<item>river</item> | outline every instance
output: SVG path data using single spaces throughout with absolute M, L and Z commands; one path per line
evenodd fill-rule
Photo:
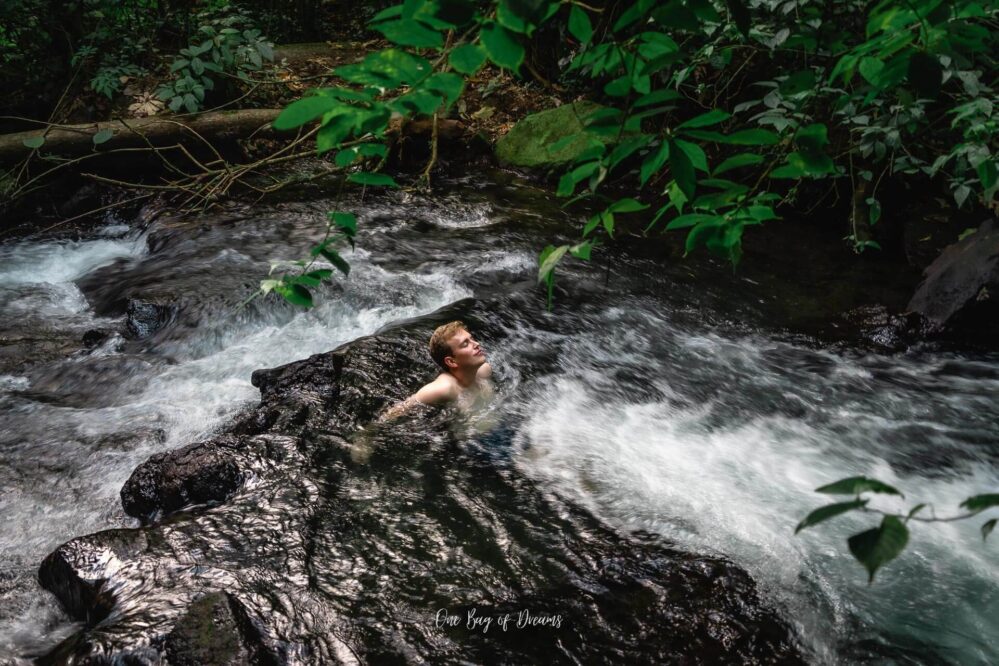
M 846 549 L 845 537 L 873 525 L 872 516 L 845 517 L 795 536 L 795 523 L 826 500 L 813 489 L 845 476 L 866 474 L 901 488 L 910 501 L 876 500 L 886 510 L 926 501 L 948 516 L 966 496 L 999 489 L 999 354 L 923 347 L 892 355 L 832 341 L 823 325 L 840 309 L 868 300 L 899 301 L 905 281 L 891 267 L 844 257 L 815 261 L 793 251 L 748 252 L 740 271 L 701 257 L 680 259 L 646 241 L 625 241 L 593 265 L 571 264 L 560 274 L 555 309 L 546 313 L 540 296 L 510 300 L 508 293 L 533 293 L 538 246 L 570 233 L 575 216 L 563 212 L 549 195 L 507 175 L 450 180 L 433 197 L 408 193 L 349 195 L 344 207 L 359 214 L 359 232 L 349 277 L 318 293 L 316 308 L 305 313 L 271 297 L 238 307 L 276 260 L 299 259 L 322 234 L 321 222 L 332 203 L 320 191 L 276 204 L 239 206 L 195 220 L 158 215 L 151 223 L 114 218 L 84 236 L 27 239 L 0 245 L 0 316 L 6 344 L 0 378 L 0 514 L 0 657 L 19 659 L 43 653 L 78 628 L 34 579 L 44 555 L 74 536 L 133 523 L 121 510 L 117 492 L 135 467 L 154 453 L 173 449 L 217 431 L 259 399 L 249 374 L 315 354 L 463 299 L 495 304 L 484 342 L 496 371 L 504 469 L 589 512 L 613 531 L 649 533 L 681 550 L 727 558 L 749 572 L 767 602 L 792 626 L 808 661 L 983 664 L 999 662 L 999 552 L 977 533 L 981 520 L 914 526 L 907 552 L 880 572 L 872 586 Z M 176 311 L 166 326 L 143 340 L 122 337 L 122 312 L 127 298 L 173 303 Z

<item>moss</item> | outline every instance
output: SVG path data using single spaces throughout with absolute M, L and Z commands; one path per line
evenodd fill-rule
M 511 130 L 496 142 L 496 154 L 501 164 L 524 167 L 546 167 L 560 165 L 571 161 L 589 145 L 589 140 L 583 136 L 554 152 L 550 152 L 548 147 L 560 140 L 573 134 L 582 133 L 583 127 L 581 120 L 603 107 L 589 102 L 576 102 L 530 115 L 517 122 Z

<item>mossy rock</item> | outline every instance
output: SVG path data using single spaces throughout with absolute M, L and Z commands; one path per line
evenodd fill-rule
M 581 121 L 603 107 L 590 102 L 575 102 L 552 109 L 529 115 L 519 121 L 503 136 L 496 143 L 496 156 L 503 165 L 543 168 L 557 166 L 572 161 L 587 148 L 591 139 L 582 136 L 584 128 Z M 549 152 L 549 147 L 563 138 L 579 133 L 580 138 L 553 152 Z

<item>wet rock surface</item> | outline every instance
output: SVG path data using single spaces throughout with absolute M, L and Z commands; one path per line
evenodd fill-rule
M 963 335 L 969 338 L 987 339 L 999 331 L 999 224 L 994 220 L 987 220 L 974 232 L 955 244 L 948 246 L 924 272 L 924 279 L 908 304 L 908 309 L 927 317 L 935 331 Z
M 379 411 L 435 374 L 424 348 L 432 328 L 459 315 L 477 323 L 484 337 L 490 336 L 490 319 L 505 316 L 503 306 L 484 308 L 469 301 L 287 366 L 253 373 L 262 402 L 213 439 L 154 457 L 137 469 L 121 493 L 126 510 L 149 521 L 144 527 L 74 538 L 45 560 L 40 579 L 85 626 L 43 660 L 179 664 L 444 662 L 576 662 L 794 663 L 802 660 L 789 628 L 760 599 L 748 574 L 725 560 L 678 552 L 651 535 L 622 535 L 518 473 L 511 463 L 510 423 L 475 432 L 450 413 L 433 411 L 388 424 L 369 424 Z

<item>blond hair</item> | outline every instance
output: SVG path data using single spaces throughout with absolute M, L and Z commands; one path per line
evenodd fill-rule
M 450 346 L 449 340 L 460 331 L 467 329 L 462 321 L 452 321 L 436 328 L 431 337 L 429 344 L 429 349 L 430 355 L 434 362 L 444 370 L 448 371 L 449 369 L 445 363 L 445 358 L 452 355 L 453 351 Z

